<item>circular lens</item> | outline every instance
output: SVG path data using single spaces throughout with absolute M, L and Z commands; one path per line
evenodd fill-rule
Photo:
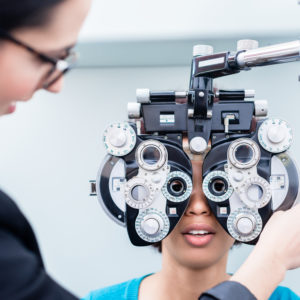
M 215 177 L 211 177 L 213 178 L 209 181 L 208 188 L 211 194 L 215 196 L 221 196 L 225 194 L 227 192 L 228 188 L 228 183 L 225 178 L 223 178 L 219 176 Z
M 180 171 L 174 171 L 168 174 L 165 182 L 161 190 L 162 193 L 165 198 L 170 201 L 178 203 L 181 202 L 185 201 L 189 198 L 192 191 L 192 181 L 190 177 L 185 173 Z
M 217 193 L 215 194 L 220 194 L 226 192 L 226 185 L 224 181 L 220 179 L 217 179 L 212 182 L 212 188 L 213 192 Z
M 184 190 L 185 187 L 183 182 L 180 180 L 176 179 L 170 182 L 170 188 L 171 194 L 175 195 L 179 195 L 183 194 Z
M 247 191 L 247 195 L 250 200 L 254 202 L 257 201 L 261 200 L 263 194 L 263 190 L 262 187 L 256 184 L 251 184 L 253 185 L 250 185 Z
M 235 157 L 237 161 L 243 164 L 247 164 L 248 163 L 252 160 L 253 156 L 253 149 L 248 145 L 241 145 L 237 147 L 235 151 Z
M 146 188 L 144 186 L 140 185 L 136 185 L 131 191 L 131 194 L 132 198 L 136 201 L 144 201 L 146 200 L 148 196 L 148 192 Z
M 204 177 L 202 185 L 203 191 L 206 197 L 209 201 L 218 202 L 222 202 L 228 200 L 231 196 L 233 192 L 233 188 L 230 184 L 229 179 L 226 172 L 222 171 L 213 171 L 209 173 Z
M 142 155 L 143 160 L 148 164 L 153 165 L 157 163 L 159 161 L 160 157 L 160 152 L 157 148 L 153 146 L 148 146 L 150 147 L 146 147 L 143 152 Z

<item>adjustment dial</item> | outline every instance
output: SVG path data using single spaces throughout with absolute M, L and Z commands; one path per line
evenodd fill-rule
M 239 189 L 238 192 L 240 198 L 247 207 L 252 208 L 261 208 L 267 205 L 271 199 L 272 194 L 269 182 L 263 178 L 259 176 L 255 176 L 248 179 L 247 179 Z
M 141 226 L 144 232 L 148 235 L 156 235 L 160 228 L 160 224 L 158 219 L 153 216 L 152 216 L 143 220 Z
M 285 151 L 291 146 L 293 138 L 293 134 L 291 128 L 286 121 L 276 118 L 268 119 L 263 122 L 260 127 L 258 133 L 258 139 L 261 146 L 266 150 L 272 153 L 280 153 Z
M 149 208 L 139 214 L 137 218 L 135 223 L 135 227 L 136 231 L 140 238 L 141 238 L 145 241 L 152 243 L 160 241 L 167 236 L 170 228 L 170 224 L 169 220 L 167 216 L 164 212 L 154 208 Z
M 248 242 L 253 240 L 258 237 L 262 230 L 262 220 L 260 216 L 256 210 L 249 209 L 244 207 L 245 208 L 240 208 L 232 212 L 229 216 L 227 220 L 227 227 L 230 234 L 233 238 L 239 241 L 244 242 Z
M 135 132 L 131 126 L 126 122 L 122 122 L 120 123 L 114 123 L 109 125 L 105 130 L 103 136 L 103 140 L 107 153 L 116 156 L 122 156 L 126 155 L 132 151 L 135 146 L 136 142 L 136 136 Z
M 137 209 L 142 209 L 147 207 L 151 205 L 154 199 L 154 189 L 152 185 L 148 183 L 146 179 L 141 177 L 134 177 L 128 181 L 125 185 L 124 191 L 125 199 L 126 203 L 131 207 Z

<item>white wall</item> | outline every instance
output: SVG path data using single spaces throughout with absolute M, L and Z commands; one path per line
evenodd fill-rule
M 116 0 L 112 1 L 94 0 L 91 12 L 83 29 L 81 36 L 81 41 L 128 40 L 187 39 L 215 37 L 224 38 L 242 36 L 250 37 L 256 35 L 276 36 L 288 33 L 299 34 L 300 28 L 299 16 L 300 12 L 300 5 L 297 4 L 297 0 L 242 0 L 184 0 L 154 0 L 150 1 L 132 0 Z
M 117 226 L 104 214 L 95 198 L 90 199 L 88 181 L 95 178 L 100 163 L 104 155 L 104 150 L 101 144 L 102 131 L 110 121 L 126 119 L 126 105 L 128 101 L 135 101 L 135 88 L 140 87 L 148 87 L 152 89 L 184 89 L 188 87 L 189 67 L 125 68 L 87 69 L 77 70 L 67 76 L 65 89 L 61 95 L 52 95 L 41 92 L 30 102 L 19 106 L 15 115 L 0 119 L 0 186 L 16 200 L 30 220 L 38 237 L 47 268 L 54 277 L 70 289 L 83 297 L 89 290 L 126 280 L 133 277 L 158 270 L 160 266 L 160 257 L 152 248 L 136 248 L 130 244 L 125 229 Z M 264 98 L 269 99 L 271 115 L 287 119 L 294 129 L 295 139 L 292 151 L 297 158 L 300 148 L 299 102 L 300 86 L 297 77 L 300 70 L 298 63 L 253 70 L 219 80 L 219 86 L 230 88 L 256 88 L 258 100 Z M 248 254 L 251 247 L 244 247 L 235 250 L 230 258 L 229 271 L 233 272 Z M 299 279 L 300 269 L 289 273 L 285 284 L 300 293 Z

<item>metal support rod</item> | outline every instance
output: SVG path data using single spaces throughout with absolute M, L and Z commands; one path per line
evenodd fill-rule
M 274 45 L 255 49 L 245 51 L 237 54 L 236 61 L 237 65 L 241 68 L 269 65 L 288 62 L 300 60 L 300 41 L 296 40 L 291 42 L 279 44 Z

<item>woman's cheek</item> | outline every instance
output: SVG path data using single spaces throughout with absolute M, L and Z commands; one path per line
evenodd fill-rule
M 1 90 L 0 98 L 0 102 L 4 102 L 6 103 L 12 101 L 25 101 L 30 99 L 36 90 L 39 82 L 37 76 L 28 72 L 21 71 L 14 74 L 8 74 L 0 80 L 0 92 Z
M 43 70 L 39 66 L 35 64 L 30 60 L 31 56 L 25 52 L 24 54 L 24 49 L 20 49 L 16 47 L 10 46 L 12 47 L 6 47 L 7 49 L 0 54 L 4 55 L 0 58 L 0 104 L 4 102 L 23 100 L 27 100 L 31 98 L 33 94 L 37 89 L 39 85 L 40 81 L 43 76 Z M 19 51 L 23 50 L 23 52 Z

